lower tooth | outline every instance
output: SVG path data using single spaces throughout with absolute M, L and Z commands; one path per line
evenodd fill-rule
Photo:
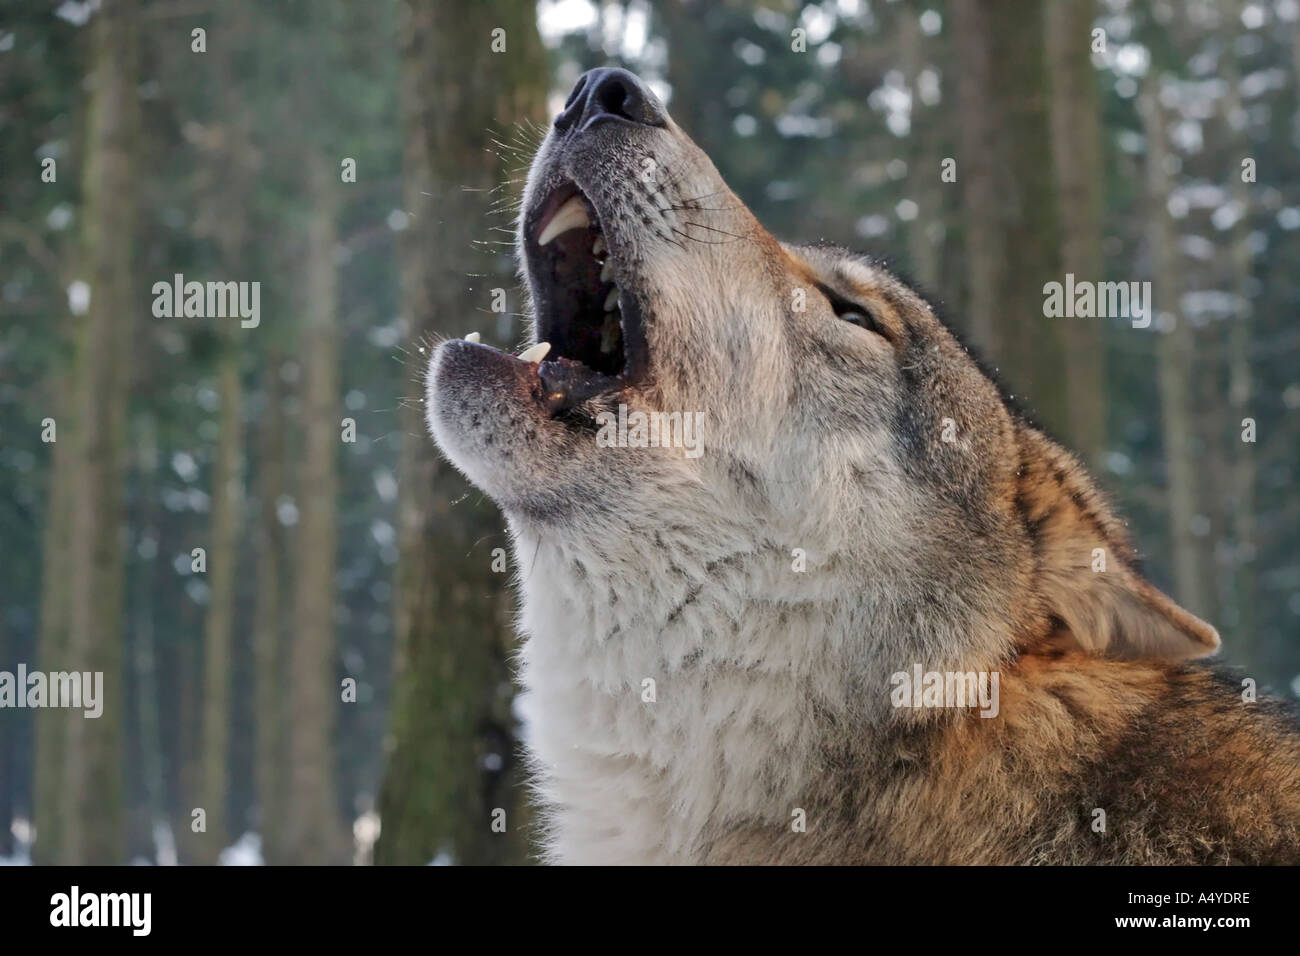
M 549 343 L 545 342 L 540 342 L 530 347 L 516 357 L 524 362 L 538 363 L 546 356 L 550 349 Z

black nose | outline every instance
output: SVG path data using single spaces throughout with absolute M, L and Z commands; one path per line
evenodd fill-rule
M 556 130 L 563 131 L 573 127 L 581 130 L 602 119 L 619 118 L 643 125 L 665 126 L 665 114 L 662 104 L 639 78 L 627 70 L 616 68 L 597 68 L 584 73 L 579 79 L 554 123 Z

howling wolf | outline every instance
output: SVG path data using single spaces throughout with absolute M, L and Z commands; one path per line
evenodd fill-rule
M 637 76 L 602 68 L 581 77 L 537 154 L 528 178 L 516 240 L 537 343 L 517 357 L 467 339 L 442 343 L 427 373 L 427 425 L 446 456 L 501 507 L 509 524 L 522 603 L 520 667 L 529 756 L 548 860 L 576 863 L 1300 863 L 1300 731 L 1276 702 L 1247 702 L 1240 680 L 1190 661 L 1218 649 L 1216 629 L 1171 602 L 1141 576 L 1123 529 L 1076 459 L 1019 416 L 918 294 L 873 261 L 836 247 L 786 245 L 767 233 Z M 668 416 L 656 442 L 632 428 L 623 442 L 598 441 L 602 421 L 633 419 Z M 699 424 L 696 455 L 676 442 L 675 413 Z

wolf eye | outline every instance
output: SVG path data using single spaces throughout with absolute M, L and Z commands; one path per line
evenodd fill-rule
M 844 310 L 835 309 L 837 317 L 874 333 L 883 335 L 879 324 L 870 312 L 854 307 L 850 307 Z
M 873 311 L 843 298 L 827 286 L 819 284 L 818 288 L 826 298 L 837 318 L 858 326 L 868 331 L 888 339 L 889 336 Z
M 873 311 L 846 301 L 831 298 L 830 302 L 837 318 L 858 326 L 868 331 L 881 336 L 889 340 L 889 336 Z

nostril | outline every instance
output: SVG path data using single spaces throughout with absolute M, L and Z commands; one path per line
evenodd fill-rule
M 628 102 L 634 99 L 635 94 L 627 88 L 621 78 L 611 75 L 597 90 L 594 97 L 600 111 L 635 121 L 640 121 L 640 117 L 633 114 L 637 107 L 636 102 Z
M 662 107 L 654 96 L 635 75 L 625 70 L 613 68 L 597 68 L 586 73 L 577 81 L 554 125 L 561 132 L 573 127 L 584 129 L 601 116 L 621 118 L 640 125 L 665 126 L 665 118 Z

